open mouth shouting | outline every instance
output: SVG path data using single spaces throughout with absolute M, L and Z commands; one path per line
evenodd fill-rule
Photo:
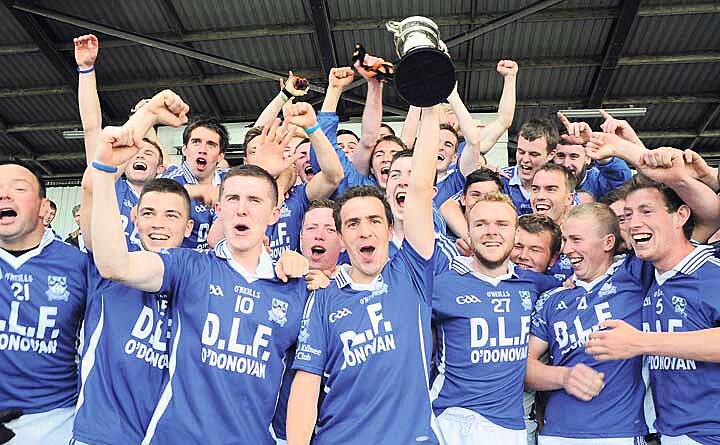
M 326 248 L 324 246 L 320 245 L 313 245 L 310 250 L 311 250 L 311 260 L 316 261 L 320 260 L 326 252 Z
M 10 207 L 4 207 L 0 209 L 0 224 L 10 224 L 15 221 L 17 215 L 17 211 Z
M 195 163 L 199 171 L 203 171 L 207 168 L 208 164 L 208 162 L 206 158 L 201 156 L 196 159 Z
M 143 161 L 137 161 L 132 164 L 132 169 L 136 171 L 147 171 L 147 164 Z
M 314 172 L 312 166 L 308 163 L 304 168 L 303 170 L 304 174 L 308 180 L 313 177 L 315 173 Z
M 637 248 L 641 248 L 646 247 L 652 238 L 652 234 L 648 233 L 635 233 L 633 234 L 632 235 L 632 239 L 633 243 L 636 247 Z
M 404 191 L 400 191 L 395 194 L 395 200 L 397 204 L 400 208 L 404 208 L 407 193 Z
M 536 213 L 545 213 L 545 214 L 549 212 L 551 208 L 551 204 L 544 202 L 537 202 L 535 205 L 535 209 Z
M 245 224 L 239 223 L 240 224 L 236 224 L 233 228 L 235 232 L 236 235 L 245 235 L 249 233 L 250 228 L 249 226 Z
M 372 262 L 374 258 L 374 254 L 376 251 L 376 247 L 371 245 L 362 245 L 359 250 L 360 256 L 362 261 L 367 262 Z

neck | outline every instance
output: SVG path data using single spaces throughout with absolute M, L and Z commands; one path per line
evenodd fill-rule
M 393 237 L 391 238 L 396 238 L 400 240 L 404 240 L 404 223 L 402 219 L 399 219 L 395 218 L 393 224 L 392 231 Z
M 259 263 L 263 247 L 262 243 L 251 249 L 242 251 L 234 248 L 228 244 L 231 256 L 234 261 L 241 266 L 244 270 L 250 274 L 256 274 Z
M 509 262 L 509 258 L 506 258 L 502 261 L 494 264 L 481 262 L 477 257 L 473 257 L 472 265 L 471 268 L 475 271 L 492 278 L 496 278 L 507 273 L 509 269 L 508 266 Z
M 139 194 L 144 186 L 145 183 L 140 181 L 135 181 L 131 179 L 128 178 L 127 181 L 133 188 Z
M 683 237 L 682 241 L 672 244 L 673 248 L 668 250 L 658 261 L 653 261 L 653 265 L 657 271 L 662 274 L 672 269 L 677 265 L 694 250 L 694 246 L 689 241 Z
M 605 274 L 609 269 L 612 264 L 612 257 L 609 257 L 600 265 L 593 271 L 589 272 L 586 276 L 577 276 L 577 278 L 585 282 L 591 282 L 601 276 Z
M 15 251 L 31 249 L 40 244 L 45 231 L 44 225 L 40 224 L 31 232 L 27 233 L 16 239 L 0 239 L 0 247 L 4 250 L 11 250 Z
M 437 172 L 437 182 L 439 182 L 446 178 L 448 175 L 448 170 L 440 171 L 439 169 Z
M 525 190 L 528 191 L 531 189 L 532 183 L 532 179 L 527 180 L 522 178 L 520 178 L 521 187 Z

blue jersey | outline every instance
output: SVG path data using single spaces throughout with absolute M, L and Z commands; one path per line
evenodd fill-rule
M 306 192 L 306 184 L 302 184 L 294 186 L 290 189 L 284 201 L 280 214 L 280 218 L 274 225 L 270 226 L 266 229 L 266 235 L 269 239 L 270 257 L 275 261 L 279 260 L 283 252 L 286 250 L 300 251 L 300 235 L 304 214 L 309 204 Z
M 502 192 L 510 197 L 516 207 L 518 215 L 533 213 L 533 210 L 530 201 L 530 191 L 522 188 L 520 178 L 517 172 L 517 166 L 510 166 L 502 168 L 502 172 L 511 177 L 509 179 L 503 176 L 499 176 L 503 186 Z
M 308 300 L 293 369 L 327 377 L 324 399 L 319 410 L 314 445 L 339 444 L 437 444 L 437 438 L 431 426 L 432 416 L 428 387 L 428 376 L 432 346 L 430 323 L 433 274 L 431 261 L 424 260 L 406 240 L 396 255 L 386 263 L 378 277 L 370 284 L 353 284 L 346 268 L 340 267 L 336 277 L 327 288 L 315 291 Z
M 209 248 L 207 240 L 210 229 L 215 219 L 215 212 L 213 207 L 209 206 L 198 200 L 192 200 L 190 217 L 193 221 L 193 228 L 190 236 L 184 239 L 181 247 L 199 250 L 204 250 Z M 184 161 L 181 166 L 171 165 L 164 171 L 161 177 L 172 179 L 182 185 L 193 184 L 198 184 L 197 180 L 190 170 L 187 164 Z M 224 175 L 224 171 L 216 171 L 213 180 L 213 185 L 219 185 Z
M 631 438 L 648 433 L 643 410 L 645 387 L 642 377 L 642 356 L 626 360 L 606 361 L 599 362 L 585 352 L 584 346 L 590 334 L 599 329 L 599 323 L 609 319 L 622 320 L 639 329 L 641 325 L 641 299 L 652 278 L 651 266 L 632 256 L 615 261 L 605 274 L 588 283 L 575 279 L 575 289 L 559 288 L 542 295 L 536 306 L 531 332 L 534 336 L 548 344 L 550 365 L 568 367 L 583 364 L 605 374 L 605 385 L 601 392 L 589 402 L 579 400 L 562 389 L 548 392 L 543 435 L 571 438 Z
M 577 190 L 584 190 L 590 192 L 597 200 L 607 193 L 620 186 L 632 177 L 632 173 L 624 160 L 614 156 L 608 163 L 602 164 L 596 161 L 593 166 L 587 169 L 584 178 L 577 186 Z
M 449 407 L 460 407 L 475 411 L 500 427 L 517 430 L 525 429 L 523 403 L 523 392 L 532 308 L 541 292 L 557 285 L 557 281 L 547 276 L 510 265 L 508 274 L 495 278 L 485 276 L 471 270 L 472 259 L 465 257 L 454 258 L 448 272 L 436 277 L 433 294 L 432 310 L 438 333 L 438 374 L 432 385 L 433 408 L 437 416 Z
M 317 117 L 318 121 L 324 133 L 334 148 L 344 170 L 344 178 L 338 186 L 331 198 L 336 199 L 340 197 L 347 188 L 364 185 L 369 186 L 378 186 L 377 182 L 372 175 L 366 175 L 358 171 L 357 169 L 337 143 L 337 132 L 339 120 L 336 112 L 318 112 Z M 313 146 L 309 152 L 310 162 L 314 172 L 317 173 L 321 170 Z
M 460 256 L 460 254 L 453 242 L 441 234 L 436 232 L 435 235 L 435 243 L 432 260 L 434 276 L 436 276 L 444 272 L 448 271 L 453 258 Z M 393 258 L 400 250 L 403 242 L 396 239 L 392 239 L 389 245 L 388 254 L 388 258 Z
M 553 265 L 549 267 L 546 273 L 553 276 L 559 280 L 563 281 L 574 274 L 572 266 L 570 261 L 565 254 L 561 253 Z
M 140 239 L 131 217 L 132 209 L 139 203 L 139 194 L 127 180 L 122 178 L 115 182 L 115 189 L 117 201 L 120 212 L 123 229 L 128 249 L 130 252 L 142 250 Z
M 305 281 L 296 279 L 284 284 L 275 278 L 272 263 L 268 254 L 263 250 L 256 274 L 249 274 L 231 258 L 225 243 L 221 241 L 214 250 L 203 253 L 185 249 L 172 249 L 160 255 L 164 264 L 164 277 L 161 292 L 172 296 L 173 320 L 168 381 L 149 425 L 145 441 L 154 445 L 189 443 L 208 443 L 208 434 L 212 435 L 213 443 L 274 444 L 270 428 L 286 364 L 285 359 L 289 349 L 296 343 L 306 297 Z
M 52 231 L 47 229 L 38 247 L 17 258 L 0 248 L 0 409 L 18 408 L 25 414 L 39 413 L 74 405 L 77 397 L 78 379 L 76 362 L 78 333 L 84 310 L 87 285 L 87 256 L 71 245 L 56 241 Z
M 146 293 L 102 278 L 94 266 L 90 265 L 87 301 L 83 331 L 84 335 L 81 365 L 81 387 L 73 431 L 73 436 L 76 440 L 91 444 L 112 444 L 141 443 L 167 377 L 168 361 L 167 341 L 170 331 L 170 312 L 168 296 L 161 294 Z
M 458 193 L 462 192 L 464 188 L 466 179 L 460 170 L 459 166 L 455 166 L 450 168 L 448 175 L 437 183 L 437 192 L 433 200 L 434 206 L 435 208 L 439 208 L 445 201 L 451 198 Z
M 703 444 L 720 444 L 720 363 L 714 363 L 654 355 L 648 355 L 647 359 L 650 371 L 650 379 L 657 416 L 655 426 L 662 435 L 675 436 L 686 435 Z M 661 275 L 656 274 L 656 281 L 650 289 L 643 303 L 643 330 L 654 332 L 686 332 L 720 327 L 720 297 L 717 292 L 720 287 L 720 261 L 714 257 L 712 249 L 706 246 L 699 246 L 671 270 Z

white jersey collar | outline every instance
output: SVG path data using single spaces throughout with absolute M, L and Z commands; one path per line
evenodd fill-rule
M 42 253 L 43 249 L 52 242 L 55 241 L 55 236 L 52 230 L 48 228 L 46 228 L 42 238 L 38 246 L 35 248 L 17 257 L 9 253 L 5 249 L 0 249 L 0 259 L 3 260 L 15 269 L 19 268 L 26 262 L 32 258 Z
M 656 268 L 654 271 L 656 281 L 659 285 L 663 285 L 668 280 L 674 277 L 676 274 L 681 273 L 687 275 L 694 273 L 700 266 L 705 263 L 707 259 L 713 257 L 714 253 L 713 248 L 707 245 L 698 245 L 685 257 L 672 268 L 664 273 L 659 273 Z
M 250 283 L 259 279 L 271 279 L 275 277 L 273 261 L 268 252 L 263 248 L 260 255 L 258 265 L 254 274 L 247 271 L 238 263 L 233 259 L 228 247 L 226 240 L 222 240 L 215 246 L 215 254 L 220 258 L 226 259 L 232 268 L 243 276 L 246 281 Z
M 497 286 L 501 281 L 510 279 L 518 276 L 515 267 L 516 267 L 512 262 L 508 262 L 508 272 L 497 277 L 491 277 L 476 271 L 472 267 L 473 261 L 473 257 L 457 256 L 452 259 L 451 268 L 462 275 L 471 274 L 477 278 L 493 285 L 493 286 Z

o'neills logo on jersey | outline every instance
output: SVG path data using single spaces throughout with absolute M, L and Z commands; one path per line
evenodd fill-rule
M 344 362 L 341 369 L 348 367 L 352 367 L 363 363 L 369 359 L 373 355 L 396 349 L 394 334 L 392 334 L 392 325 L 390 321 L 385 321 L 382 314 L 382 303 L 375 303 L 367 306 L 366 309 L 370 320 L 371 328 L 359 333 L 351 330 L 345 331 L 340 334 L 340 338 L 343 344 Z
M 48 275 L 48 289 L 45 293 L 48 298 L 48 301 L 67 301 L 70 293 L 67 289 L 67 278 L 64 276 L 60 276 Z

